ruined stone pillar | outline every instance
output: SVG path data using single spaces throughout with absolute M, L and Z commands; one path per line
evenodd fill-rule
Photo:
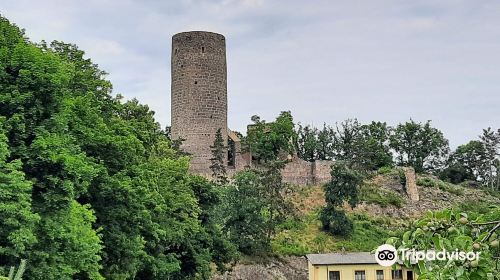
M 419 201 L 419 194 L 418 189 L 416 183 L 416 177 L 415 170 L 411 167 L 407 167 L 403 168 L 406 180 L 405 188 L 406 192 L 412 202 L 413 200 L 414 202 Z

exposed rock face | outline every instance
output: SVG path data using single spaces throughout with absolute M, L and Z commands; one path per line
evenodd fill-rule
M 404 170 L 406 181 L 405 189 L 407 194 L 411 201 L 416 202 L 420 200 L 418 189 L 416 183 L 416 178 L 415 171 L 413 168 L 409 167 L 405 167 Z
M 303 257 L 291 257 L 281 260 L 273 260 L 267 263 L 245 264 L 239 264 L 234 267 L 232 272 L 221 275 L 217 275 L 212 278 L 214 280 L 307 280 L 307 260 Z

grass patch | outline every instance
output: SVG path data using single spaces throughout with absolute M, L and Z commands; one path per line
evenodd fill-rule
M 491 210 L 491 204 L 488 202 L 477 200 L 465 200 L 465 201 L 457 205 L 457 210 L 461 212 L 475 213 L 482 214 L 486 214 L 490 212 Z
M 417 185 L 425 187 L 436 187 L 443 191 L 449 192 L 449 193 L 457 195 L 463 195 L 464 193 L 464 188 L 461 186 L 446 182 L 436 179 L 434 179 L 430 177 L 419 177 L 417 180 Z
M 385 174 L 389 174 L 389 173 L 393 172 L 393 168 L 388 166 L 382 166 L 384 167 L 380 167 L 377 171 L 377 173 L 381 175 Z
M 384 223 L 390 223 L 387 220 L 381 221 L 370 218 L 364 214 L 349 214 L 349 218 L 354 222 L 354 230 L 351 236 L 343 238 L 331 235 L 321 230 L 321 224 L 317 217 L 317 212 L 311 213 L 304 216 L 299 220 L 293 222 L 287 221 L 280 227 L 281 231 L 275 236 L 272 242 L 273 253 L 282 256 L 290 255 L 301 256 L 310 253 L 339 252 L 343 248 L 347 251 L 370 251 L 384 243 L 387 238 L 395 234 L 384 227 Z
M 360 200 L 368 203 L 377 204 L 384 208 L 390 205 L 395 206 L 399 208 L 403 205 L 403 200 L 400 194 L 389 190 L 383 189 L 381 187 L 372 185 L 363 185 L 360 189 Z

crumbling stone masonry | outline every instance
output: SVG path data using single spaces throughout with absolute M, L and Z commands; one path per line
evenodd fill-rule
M 409 167 L 405 167 L 404 169 L 405 179 L 406 179 L 405 188 L 407 194 L 411 201 L 416 202 L 420 200 L 418 189 L 416 183 L 416 176 L 415 171 L 413 168 Z

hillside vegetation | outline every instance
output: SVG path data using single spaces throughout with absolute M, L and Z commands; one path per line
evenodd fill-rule
M 420 196 L 420 202 L 412 202 L 405 193 L 399 177 L 399 173 L 396 169 L 384 174 L 376 174 L 371 178 L 364 181 L 360 188 L 360 204 L 353 209 L 347 206 L 348 215 L 354 222 L 354 229 L 352 235 L 345 237 L 333 236 L 324 232 L 321 227 L 321 223 L 318 218 L 318 212 L 325 204 L 323 186 L 297 186 L 293 201 L 299 211 L 297 216 L 288 220 L 280 226 L 281 231 L 277 234 L 273 242 L 273 249 L 279 256 L 287 256 L 291 255 L 302 256 L 308 253 L 319 253 L 349 251 L 371 251 L 383 243 L 391 236 L 398 236 L 415 220 L 422 217 L 429 211 L 437 211 L 445 209 L 456 209 L 460 211 L 483 214 L 488 213 L 494 205 L 500 205 L 500 198 L 490 195 L 487 191 L 445 182 L 434 176 L 428 175 L 418 175 L 417 183 Z

